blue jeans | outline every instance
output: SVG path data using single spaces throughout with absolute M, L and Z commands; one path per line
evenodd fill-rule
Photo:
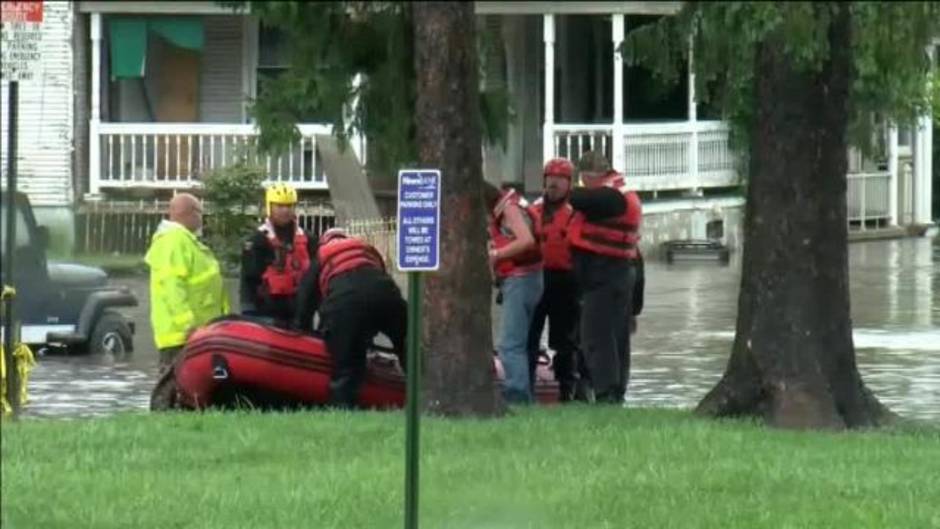
M 503 279 L 501 287 L 502 297 L 502 306 L 501 327 L 498 351 L 505 373 L 505 378 L 503 390 L 504 398 L 510 403 L 528 403 L 533 401 L 534 387 L 530 384 L 529 375 L 527 343 L 529 329 L 537 305 L 542 295 L 543 287 L 543 278 L 542 269 L 527 274 Z

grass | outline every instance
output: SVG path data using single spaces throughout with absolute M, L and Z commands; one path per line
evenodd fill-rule
M 899 432 L 839 433 L 801 433 L 767 430 L 751 423 L 701 420 L 679 411 L 575 407 L 521 410 L 502 420 L 465 420 L 425 419 L 422 423 L 421 526 L 429 528 L 940 528 L 940 433 L 930 428 Z M 126 414 L 105 419 L 27 420 L 2 425 L 2 524 L 3 528 L 208 528 L 390 528 L 403 526 L 404 418 L 401 413 L 314 412 L 269 414 L 247 413 L 164 414 Z

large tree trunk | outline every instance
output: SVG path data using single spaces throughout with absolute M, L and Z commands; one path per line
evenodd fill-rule
M 427 274 L 423 296 L 422 346 L 426 361 L 423 401 L 426 411 L 452 415 L 500 415 L 506 410 L 494 379 L 490 307 L 491 283 L 486 260 L 485 213 L 482 198 L 482 166 L 478 90 L 478 69 L 473 3 L 453 2 L 419 2 L 413 4 L 416 81 L 416 128 L 419 159 L 422 167 L 439 168 L 442 173 L 442 223 L 440 242 L 442 250 L 440 272 Z
M 811 74 L 798 69 L 784 51 L 783 38 L 769 39 L 757 50 L 755 68 L 755 118 L 751 133 L 750 177 L 747 196 L 742 277 L 735 342 L 724 377 L 699 405 L 697 411 L 704 415 L 762 417 L 771 425 L 793 428 L 836 428 L 874 426 L 894 417 L 866 388 L 857 369 L 851 327 L 848 273 L 846 190 L 847 151 L 846 132 L 849 115 L 849 91 L 852 80 L 851 20 L 847 4 L 825 3 L 817 8 L 833 10 L 828 36 L 831 55 L 821 72 Z

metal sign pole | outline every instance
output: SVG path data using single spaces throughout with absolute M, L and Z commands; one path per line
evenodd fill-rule
M 421 272 L 408 273 L 408 300 L 407 361 L 406 444 L 406 484 L 405 529 L 417 529 L 418 525 L 419 459 L 419 434 L 420 418 L 418 405 L 419 401 L 421 365 L 420 344 Z
M 422 272 L 439 270 L 440 264 L 440 213 L 441 173 L 435 169 L 404 169 L 399 172 L 397 230 L 398 270 L 408 274 L 407 378 L 406 418 L 405 529 L 417 529 L 419 517 L 418 501 L 419 487 L 419 412 L 420 388 L 422 367 L 420 346 L 421 328 L 421 288 Z
M 16 230 L 15 215 L 16 176 L 18 103 L 18 81 L 10 80 L 8 87 L 8 127 L 6 217 L 4 221 L 6 229 L 5 240 L 5 248 L 4 277 L 3 282 L 5 286 L 13 287 L 14 278 L 13 273 Z M 13 295 L 4 296 L 4 358 L 6 369 L 6 396 L 12 407 L 14 419 L 18 414 L 19 410 L 19 388 L 18 373 L 13 352 L 14 343 L 13 328 Z

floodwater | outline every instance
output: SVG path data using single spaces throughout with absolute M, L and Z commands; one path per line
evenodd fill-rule
M 884 403 L 902 415 L 940 422 L 940 239 L 904 239 L 853 243 L 849 247 L 854 338 L 859 367 L 867 384 Z M 740 254 L 734 254 L 729 266 L 711 262 L 647 263 L 646 305 L 633 340 L 632 369 L 627 401 L 630 406 L 693 407 L 719 379 L 724 369 L 733 340 L 740 271 Z M 65 417 L 107 415 L 117 411 L 146 409 L 157 370 L 157 358 L 149 328 L 147 278 L 116 279 L 116 283 L 129 285 L 142 304 L 127 314 L 136 320 L 135 352 L 128 360 L 118 361 L 103 357 L 69 357 L 49 355 L 40 358 L 29 382 L 31 402 L 23 413 L 29 417 Z

